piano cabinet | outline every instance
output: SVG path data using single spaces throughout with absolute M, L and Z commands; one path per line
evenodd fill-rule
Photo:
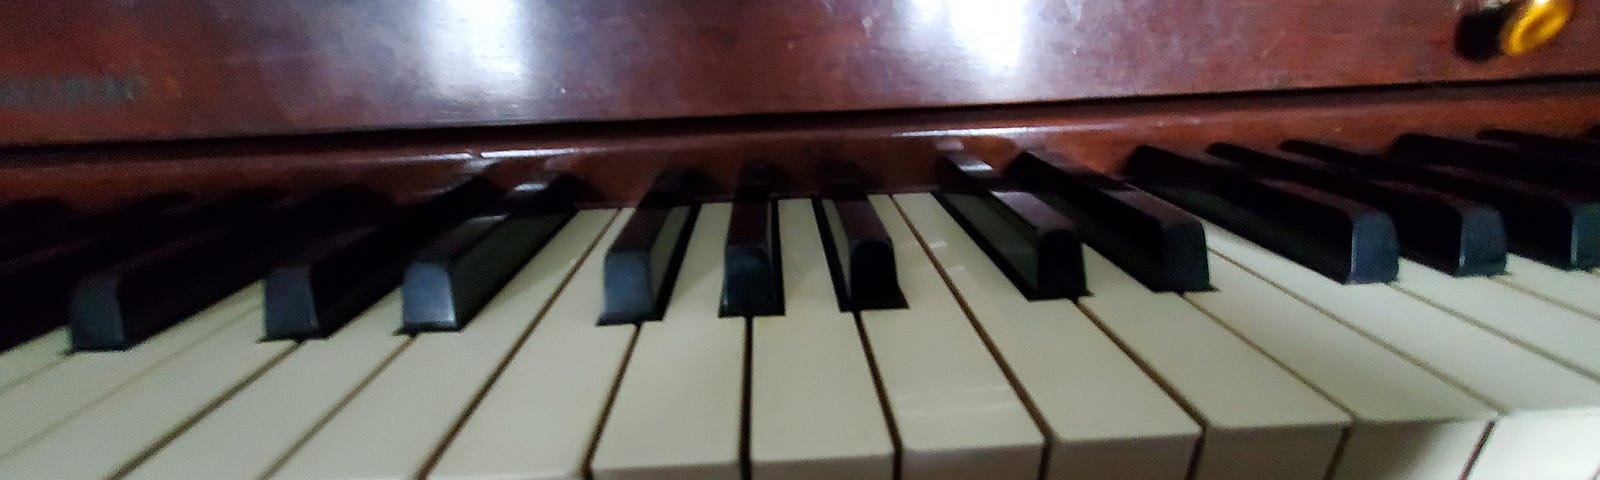
M 726 2 L 349 1 L 66 0 L 13 4 L 0 15 L 0 232 L 0 300 L 0 474 L 0 478 L 428 477 L 791 478 L 1590 479 L 1600 459 L 1600 188 L 1578 180 L 1600 172 L 1600 16 L 1561 0 L 1299 0 L 1265 1 L 910 0 Z M 263 306 L 287 297 L 269 281 L 148 324 L 124 350 L 87 352 L 68 335 L 86 317 L 122 330 L 137 307 L 175 303 L 161 293 L 131 298 L 122 282 L 187 292 L 217 256 L 256 260 L 226 241 L 271 228 L 233 229 L 265 219 L 302 259 L 356 258 L 307 296 L 360 289 L 323 339 L 263 341 Z M 416 279 L 399 275 L 428 244 L 446 254 L 450 301 L 471 289 L 471 317 L 408 330 Z M 1346 168 L 1343 194 L 1255 167 L 1222 165 L 1234 182 L 1206 182 L 1173 166 L 1233 161 L 1244 148 L 1283 156 L 1286 149 Z M 942 159 L 954 151 L 994 169 L 985 189 L 1034 201 L 990 203 L 991 216 L 955 217 L 939 199 Z M 523 206 L 550 224 L 511 236 L 548 238 L 532 250 L 472 240 L 474 220 L 534 221 L 502 209 L 535 179 L 561 173 L 576 190 Z M 728 246 L 758 246 L 778 306 L 727 313 Z M 1030 171 L 1081 165 L 1079 180 L 1124 194 L 1099 203 L 1055 199 L 1014 162 L 1025 150 L 1061 160 Z M 1490 129 L 1516 130 L 1526 144 L 1459 161 L 1421 147 L 1390 150 L 1402 134 L 1471 139 Z M 1417 228 L 1456 227 L 1440 244 L 1484 246 L 1489 266 L 1461 274 L 1416 263 Z M 1027 221 L 1006 223 L 1013 204 L 1049 207 L 1073 261 L 1043 262 Z M 1358 211 L 1371 245 L 1386 245 L 1383 275 L 1353 286 L 1321 266 L 1356 256 L 1356 215 Z M 1136 257 L 1166 250 L 1115 245 L 1176 245 L 1196 279 L 1178 288 L 1147 284 Z M 360 194 L 336 222 L 269 206 L 331 188 Z M 1027 281 L 997 265 L 1001 243 L 1018 265 L 1083 283 L 1057 298 L 1027 294 Z M 845 264 L 868 265 L 891 301 L 841 302 Z M 649 257 L 648 289 L 620 290 L 607 252 Z M 696 179 L 693 190 L 662 182 L 661 226 L 641 204 L 654 179 L 674 170 Z M 648 294 L 650 312 L 598 322 L 616 291 Z M 750 216 L 731 205 L 745 167 L 760 164 L 772 180 L 738 199 Z M 848 222 L 813 200 L 848 183 Z M 1182 162 L 1131 167 L 1131 154 L 1159 150 Z M 1496 35 L 1514 23 L 1535 34 L 1554 32 L 1547 42 Z M 1406 199 L 1445 207 L 1404 218 Z M 1218 195 L 1242 184 L 1283 196 Z M 1307 253 L 1304 244 L 1352 246 Z

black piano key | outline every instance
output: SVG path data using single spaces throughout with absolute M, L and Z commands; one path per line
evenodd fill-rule
M 251 190 L 208 201 L 167 206 L 140 222 L 131 222 L 73 238 L 69 241 L 42 246 L 0 262 L 0 303 L 8 307 L 0 342 L 12 343 L 67 324 L 71 289 L 74 283 L 85 275 L 155 246 L 176 241 L 217 225 L 226 225 L 269 205 L 278 195 L 268 190 Z
M 775 173 L 770 164 L 757 162 L 746 166 L 741 172 L 732 203 L 730 223 L 724 253 L 724 277 L 720 316 L 749 316 L 780 315 L 784 312 L 780 255 L 776 205 L 771 197 Z
M 1129 160 L 1127 171 L 1141 187 L 1328 277 L 1344 283 L 1368 283 L 1393 281 L 1398 271 L 1398 240 L 1392 221 L 1386 214 L 1368 205 L 1295 182 L 1277 178 L 1255 178 L 1230 164 L 1216 159 L 1189 157 L 1142 145 Z
M 1302 141 L 1289 141 L 1279 146 L 1284 150 L 1441 190 L 1492 205 L 1502 214 L 1510 251 L 1556 267 L 1570 269 L 1600 267 L 1600 200 L 1587 194 L 1514 179 L 1502 178 L 1463 168 L 1402 162 L 1355 153 L 1324 145 Z
M 90 274 L 75 284 L 70 302 L 71 336 L 74 350 L 107 350 L 128 348 L 184 319 L 260 278 L 264 272 L 288 252 L 285 238 L 307 229 L 322 229 L 352 213 L 383 207 L 387 203 L 382 195 L 360 187 L 351 186 L 285 198 L 270 207 L 227 224 L 195 232 L 166 244 L 157 246 Z
M 1490 205 L 1427 187 L 1363 173 L 1357 170 L 1293 154 L 1269 154 L 1234 145 L 1218 143 L 1211 146 L 1207 152 L 1217 157 L 1237 163 L 1257 172 L 1280 176 L 1381 208 L 1393 218 L 1403 253 L 1409 258 L 1444 272 L 1459 276 L 1502 274 L 1505 270 L 1507 246 L 1505 228 L 1499 212 Z
M 331 234 L 308 236 L 305 247 L 265 275 L 263 315 L 265 335 L 268 340 L 316 338 L 333 333 L 385 294 L 399 285 L 412 254 L 440 235 L 490 205 L 505 190 L 482 178 L 473 178 L 417 204 L 400 209 L 393 215 L 374 224 L 344 228 Z
M 44 285 L 59 285 L 66 281 L 42 281 L 37 277 L 16 279 L 19 256 L 32 252 L 37 260 L 43 252 L 37 250 L 69 243 L 86 246 L 73 240 L 92 233 L 112 231 L 133 221 L 142 221 L 192 199 L 190 195 L 159 195 L 150 198 L 174 200 L 169 202 L 153 202 L 146 199 L 107 212 L 84 214 L 40 229 L 0 236 L 0 266 L 11 265 L 0 269 L 12 271 L 12 275 L 0 275 L 0 298 L 13 305 L 7 321 L 0 322 L 0 350 L 4 350 L 66 323 L 66 300 L 46 301 L 56 297 L 49 295 L 38 295 Z
M 631 324 L 651 320 L 660 320 L 666 309 L 699 207 L 692 203 L 692 195 L 699 190 L 702 180 L 697 172 L 685 169 L 670 169 L 658 175 L 604 258 L 603 287 L 605 308 L 598 321 L 599 325 Z
M 19 241 L 6 244 L 9 255 L 0 267 L 0 277 L 12 273 L 22 266 L 48 261 L 60 256 L 74 255 L 110 258 L 121 252 L 131 251 L 181 233 L 185 230 L 211 224 L 265 205 L 276 197 L 274 192 L 257 189 L 197 202 L 190 198 L 161 196 L 146 202 L 137 202 L 127 208 L 72 222 L 68 225 L 25 237 L 16 237 Z M 31 240 L 46 236 L 49 240 Z
M 1210 289 L 1204 230 L 1199 221 L 1182 210 L 1148 193 L 1047 152 L 1023 152 L 1008 166 L 1005 173 L 1039 194 L 1041 200 L 1077 221 L 1081 237 L 1098 251 L 1149 288 L 1156 291 L 1201 291 Z
M 1448 138 L 1418 134 L 1404 134 L 1390 146 L 1388 153 L 1390 157 L 1404 161 L 1459 166 L 1499 177 L 1516 179 L 1600 195 L 1600 166 L 1559 156 L 1546 155 L 1505 144 Z
M 1577 161 L 1600 165 L 1600 142 L 1594 139 L 1558 137 L 1503 129 L 1490 129 L 1479 132 L 1478 138 L 1505 143 L 1551 155 L 1562 156 Z
M 181 206 L 196 200 L 192 194 L 178 192 L 146 196 L 104 211 L 82 212 L 60 221 L 26 231 L 22 234 L 0 234 L 0 260 L 9 259 L 24 253 L 47 246 L 65 243 L 84 236 L 127 228 L 132 225 L 146 225 L 155 218 L 169 214 Z
M 402 331 L 410 333 L 426 331 L 452 331 L 462 329 L 483 307 L 566 223 L 574 215 L 575 179 L 563 174 L 544 174 L 518 186 L 483 214 L 467 220 L 418 253 L 405 272 L 402 285 Z
M 981 160 L 965 153 L 946 152 L 939 163 L 941 188 L 936 197 L 1027 298 L 1034 299 L 1074 298 L 1086 294 L 1082 255 L 1082 246 L 1075 223 L 1052 208 L 1032 193 L 1023 189 Z
M 10 236 L 15 235 L 25 235 L 29 232 L 39 228 L 46 227 L 67 220 L 73 213 L 72 209 L 62 199 L 45 197 L 20 200 L 0 205 L 0 235 Z
M 821 196 L 814 200 L 814 207 L 835 287 L 841 309 L 846 311 L 905 308 L 906 302 L 899 286 L 892 240 L 866 197 L 859 173 L 852 164 L 832 163 L 824 166 L 823 173 L 829 177 Z

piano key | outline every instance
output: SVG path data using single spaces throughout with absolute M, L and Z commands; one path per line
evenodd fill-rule
M 889 480 L 894 473 L 894 447 L 871 371 L 853 315 L 839 310 L 834 302 L 834 287 L 827 265 L 814 259 L 824 256 L 812 201 L 805 199 L 786 199 L 778 202 L 783 268 L 784 297 L 791 300 L 781 315 L 752 318 L 749 358 L 748 453 L 752 479 L 828 480 L 838 478 Z
M 745 167 L 741 174 L 734 196 L 731 224 L 727 235 L 721 314 L 727 316 L 781 315 L 784 308 L 777 234 L 776 206 L 771 197 L 772 178 L 775 174 L 769 164 L 755 163 Z
M 599 434 L 589 466 L 594 479 L 740 479 L 746 348 L 746 318 L 718 316 L 722 288 L 723 248 L 728 238 L 732 205 L 725 203 L 703 205 L 683 261 L 679 279 L 662 321 L 641 324 Z
M 240 319 L 259 305 L 260 287 L 251 286 L 223 300 L 176 326 L 127 351 L 119 352 L 88 352 L 74 354 L 55 366 L 0 392 L 0 422 L 7 427 L 0 430 L 0 458 L 5 456 L 31 439 L 49 430 L 154 367 Z
M 0 461 L 0 478 L 111 478 L 123 474 L 145 456 L 231 394 L 297 345 L 284 342 L 255 342 L 261 337 L 260 324 L 249 321 L 236 321 L 149 371 L 79 414 Z
M 8 350 L 0 351 L 0 392 L 11 385 L 20 382 L 65 360 L 70 350 L 69 334 L 66 328 L 58 328 Z
M 40 228 L 47 228 L 55 224 L 66 221 L 73 213 L 72 209 L 62 199 L 50 197 L 17 200 L 0 205 L 0 227 L 6 232 L 7 236 L 17 235 Z
M 270 340 L 316 338 L 331 334 L 400 283 L 410 256 L 434 238 L 487 206 L 505 192 L 484 178 L 474 177 L 444 192 L 386 218 L 378 224 L 352 227 L 330 235 L 312 235 L 316 240 L 266 275 L 264 319 L 266 338 Z
M 68 304 L 73 347 L 75 351 L 116 350 L 125 349 L 166 328 L 219 298 L 259 278 L 258 270 L 265 270 L 264 255 L 251 255 L 243 238 L 233 233 L 244 229 L 223 227 L 194 234 L 148 250 L 88 275 L 73 286 Z M 249 238 L 263 239 L 258 231 Z
M 1471 393 L 1498 410 L 1501 414 L 1481 447 L 1468 479 L 1589 478 L 1600 465 L 1600 383 L 1416 298 L 1384 285 L 1338 285 L 1219 228 L 1207 225 L 1213 251 L 1401 355 Z
M 1596 319 L 1546 301 L 1538 297 L 1486 278 L 1453 278 L 1408 262 L 1403 262 L 1399 279 L 1391 285 L 1448 312 L 1508 338 L 1528 349 L 1538 352 L 1574 370 L 1600 381 L 1600 323 Z
M 68 267 L 89 268 L 109 262 L 142 248 L 185 236 L 190 232 L 244 217 L 269 204 L 278 197 L 277 193 L 263 189 L 253 189 L 199 202 L 188 202 L 179 197 L 159 196 L 146 202 L 138 202 L 126 209 L 100 215 L 74 223 L 70 228 L 44 232 L 41 237 L 53 237 L 47 242 L 20 242 L 7 247 L 15 248 L 0 265 L 0 274 L 10 277 L 42 270 L 61 270 Z
M 1004 276 L 947 213 L 927 194 L 904 194 L 895 199 L 995 351 L 1009 371 L 1050 438 L 1045 479 L 1050 480 L 1089 478 L 1108 480 L 1137 479 L 1185 479 L 1201 427 L 1069 300 L 1031 301 L 1006 284 Z M 757 387 L 763 380 L 757 370 Z
M 899 309 L 864 310 L 857 313 L 869 356 L 875 367 L 890 420 L 897 432 L 901 478 L 949 478 L 1034 479 L 1041 470 L 1044 438 L 1022 401 L 971 323 L 890 198 L 876 194 L 869 199 L 889 238 L 908 307 Z
M 452 437 L 463 438 L 455 433 L 484 391 L 500 375 L 498 371 L 532 325 L 550 315 L 541 315 L 551 298 L 566 283 L 573 268 L 586 258 L 595 258 L 591 248 L 616 211 L 581 211 L 520 271 L 465 330 L 418 336 L 293 452 L 287 453 L 285 461 L 268 477 L 282 479 L 417 478 Z M 525 452 L 525 446 L 497 445 L 501 448 Z M 591 328 L 593 316 L 580 320 Z M 465 435 L 472 427 L 467 425 L 460 435 Z
M 6 235 L 0 238 L 0 259 L 7 259 L 40 247 L 60 243 L 65 243 L 82 236 L 142 225 L 164 213 L 172 212 L 195 199 L 192 194 L 178 192 L 146 196 L 104 211 L 82 213 L 40 229 L 31 231 L 26 235 Z
M 1193 216 L 1153 195 L 1074 163 L 1064 157 L 1043 151 L 1024 151 L 1007 168 L 1005 174 L 1021 182 L 1052 207 L 1074 219 L 1084 240 L 1141 282 L 1157 291 L 1188 291 L 1209 289 L 1203 231 Z
M 595 319 L 604 311 L 603 289 L 605 261 L 602 255 L 620 235 L 633 211 L 624 209 L 553 301 L 457 432 L 427 477 L 431 479 L 517 478 L 522 479 L 581 478 L 604 413 L 639 327 L 635 324 L 596 326 Z M 668 441 L 695 442 L 689 438 Z
M 404 300 L 402 331 L 411 332 L 460 330 L 486 303 L 573 215 L 574 179 L 563 174 L 552 174 L 518 186 L 498 202 L 491 212 L 466 220 L 417 254 L 405 271 L 401 289 Z
M 1269 154 L 1230 144 L 1210 145 L 1206 152 L 1257 171 L 1286 177 L 1381 208 L 1393 218 L 1404 255 L 1439 270 L 1458 276 L 1494 275 L 1504 272 L 1507 246 L 1504 226 L 1499 213 L 1491 206 L 1419 185 L 1366 175 L 1352 169 L 1292 154 Z
M 1015 284 L 1032 299 L 1072 298 L 1085 294 L 1081 254 L 1082 246 L 1075 223 L 1047 205 L 1032 193 L 1022 189 L 981 160 L 964 153 L 945 153 L 940 163 L 942 186 L 936 197 L 946 206 Z
M 1600 278 L 1586 272 L 1561 270 L 1518 256 L 1513 255 L 1508 258 L 1507 275 L 1492 277 L 1496 280 L 1552 302 L 1583 313 L 1600 320 Z
M 1403 134 L 1392 143 L 1387 152 L 1389 156 L 1404 161 L 1463 167 L 1499 177 L 1512 178 L 1590 193 L 1600 192 L 1594 187 L 1600 184 L 1600 166 L 1559 156 L 1541 154 L 1536 151 L 1520 149 L 1512 145 L 1418 134 Z
M 406 332 L 443 331 L 460 330 L 526 261 L 551 238 L 570 217 L 570 213 L 550 213 L 532 216 L 497 215 L 470 219 L 419 254 L 406 271 L 402 287 L 406 301 L 401 330 Z
M 836 294 L 842 310 L 856 310 L 904 308 L 906 304 L 896 271 L 895 248 L 881 221 L 870 204 L 854 172 L 841 166 L 842 173 L 815 202 L 819 229 L 824 237 L 824 248 L 836 286 Z
M 168 327 L 257 279 L 277 260 L 289 252 L 282 241 L 293 232 L 311 229 L 320 230 L 354 212 L 362 212 L 385 202 L 376 192 L 352 186 L 284 198 L 238 224 L 203 230 L 144 251 L 79 279 L 71 294 L 69 312 L 74 350 L 122 350 Z
M 0 204 L 0 260 L 28 250 L 49 244 L 76 219 L 71 208 L 62 199 L 50 197 L 17 200 L 9 203 Z M 0 350 L 10 345 L 0 343 Z
M 159 197 L 151 200 L 151 205 L 162 207 L 157 211 L 146 211 L 146 215 L 137 216 L 137 221 L 128 221 L 81 239 L 93 254 L 83 252 L 78 249 L 48 249 L 52 251 L 62 251 L 79 256 L 91 256 L 95 258 L 115 258 L 148 246 L 184 237 L 194 232 L 226 224 L 233 224 L 248 219 L 281 199 L 283 194 L 270 189 L 260 188 L 241 191 L 199 202 L 180 202 L 181 197 Z
M 1559 155 L 1577 161 L 1600 165 L 1600 142 L 1588 139 L 1559 137 L 1501 129 L 1490 129 L 1479 132 L 1478 137 L 1482 139 L 1513 144 L 1519 147 L 1554 155 Z
M 1460 168 L 1414 164 L 1372 157 L 1305 141 L 1287 141 L 1279 147 L 1284 150 L 1367 171 L 1390 176 L 1446 191 L 1492 205 L 1501 212 L 1508 237 L 1510 251 L 1561 268 L 1591 268 L 1600 265 L 1600 199 L 1519 180 L 1495 177 Z
M 1226 162 L 1209 158 L 1193 158 L 1142 145 L 1130 157 L 1127 169 L 1134 182 L 1149 191 L 1189 211 L 1266 245 L 1274 251 L 1344 283 L 1367 283 L 1388 281 L 1394 278 L 1398 256 L 1398 240 L 1392 221 L 1386 214 L 1368 205 L 1295 182 L 1277 178 L 1256 178 Z
M 1095 321 L 1174 395 L 1204 427 L 1190 478 L 1194 480 L 1324 479 L 1352 418 L 1313 389 L 1176 294 L 1152 292 L 1092 250 L 1084 254 L 1092 295 L 1078 302 Z M 1215 242 L 1215 233 L 1207 231 L 1208 244 Z
M 605 254 L 603 283 L 605 308 L 599 319 L 601 326 L 660 319 L 672 290 L 674 282 L 699 206 L 688 203 L 689 197 L 698 187 L 698 173 L 684 169 L 675 169 L 663 172 L 657 176 L 617 239 Z
M 7 319 L 0 334 L 0 343 L 10 344 L 39 335 L 68 322 L 71 287 L 80 277 L 148 248 L 182 239 L 202 229 L 244 219 L 277 197 L 269 191 L 251 190 L 206 202 L 171 206 L 154 215 L 74 238 L 67 242 L 51 244 L 0 262 L 0 304 L 8 306 Z
M 1188 300 L 1346 410 L 1353 417 L 1330 478 L 1336 480 L 1417 480 L 1428 479 L 1451 480 L 1463 478 L 1487 429 L 1499 413 L 1462 390 L 1369 339 L 1243 269 L 1213 254 L 1212 278 L 1217 290 L 1184 294 Z
M 400 320 L 402 302 L 398 293 L 391 293 L 340 331 L 327 338 L 303 342 L 292 353 L 154 453 L 123 478 L 129 480 L 158 480 L 184 478 L 261 478 L 299 442 L 310 434 L 399 352 L 410 343 L 411 337 L 392 335 L 394 325 Z M 258 322 L 247 322 L 259 331 Z M 281 341 L 265 345 L 285 345 Z

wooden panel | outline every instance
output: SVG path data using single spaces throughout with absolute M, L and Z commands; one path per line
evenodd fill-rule
M 614 205 L 632 203 L 661 168 L 692 165 L 709 173 L 714 185 L 709 198 L 726 198 L 739 166 L 747 159 L 771 159 L 788 179 L 778 190 L 796 195 L 813 189 L 817 160 L 833 158 L 859 163 L 882 191 L 921 191 L 933 186 L 937 146 L 958 141 L 991 163 L 1004 164 L 1019 146 L 1048 146 L 1104 171 L 1116 171 L 1133 147 L 1143 143 L 1192 152 L 1218 140 L 1269 147 L 1286 138 L 1314 139 L 1364 150 L 1378 149 L 1404 131 L 1467 135 L 1489 125 L 1574 136 L 1600 120 L 1600 82 L 1561 82 L 1522 86 L 1442 87 L 1376 92 L 1275 95 L 972 108 L 946 111 L 810 115 L 747 119 L 709 119 L 318 135 L 296 137 L 134 144 L 0 151 L 0 200 L 57 194 L 87 205 L 101 205 L 139 193 L 172 190 L 217 191 L 252 185 L 310 185 L 359 180 L 405 196 L 433 188 L 460 172 L 484 170 L 509 179 L 532 167 L 573 171 L 595 188 L 586 199 Z
M 1134 96 L 1491 79 L 1600 72 L 1600 58 L 1585 47 L 1600 43 L 1600 16 L 1582 8 L 1555 43 L 1524 56 L 1473 63 L 1453 50 L 1458 19 L 1490 0 L 1316 0 L 1201 2 L 1182 0 L 997 0 L 978 2 L 944 0 L 701 2 L 454 0 L 388 1 L 151 0 L 139 1 L 60 0 L 52 2 L 12 2 L 0 20 L 0 145 L 231 136 L 443 126 L 648 119 L 1013 103 Z

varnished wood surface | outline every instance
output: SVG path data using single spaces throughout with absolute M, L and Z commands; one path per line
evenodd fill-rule
M 7 3 L 0 20 L 0 145 L 257 135 L 443 126 L 649 119 L 1012 103 L 1075 99 L 1489 79 L 1600 72 L 1600 11 L 1582 8 L 1554 44 L 1520 57 L 1471 62 L 1454 52 L 1456 23 L 1487 0 L 1250 0 L 1199 2 L 1188 0 L 875 0 L 639 2 L 634 0 L 550 1 L 490 0 L 466 1 L 60 0 Z
M 705 198 L 728 198 L 741 167 L 749 160 L 769 160 L 783 179 L 782 196 L 815 191 L 818 162 L 844 160 L 860 166 L 872 190 L 883 191 L 927 190 L 935 184 L 939 146 L 958 144 L 1002 168 L 1020 147 L 1045 147 L 1102 171 L 1116 172 L 1133 148 L 1143 143 L 1193 154 L 1220 140 L 1264 149 L 1290 138 L 1315 140 L 1365 151 L 1377 151 L 1405 131 L 1468 136 L 1483 128 L 1502 127 L 1558 135 L 1577 135 L 1600 122 L 1600 82 L 1560 82 L 1534 85 L 1432 88 L 1360 93 L 1268 95 L 1153 101 L 973 108 L 947 111 L 490 128 L 332 135 L 0 151 L 0 200 L 59 195 L 81 205 L 101 205 L 144 193 L 177 190 L 204 192 L 229 191 L 255 185 L 302 186 L 358 181 L 404 196 L 427 191 L 465 172 L 486 171 L 512 182 L 533 168 L 572 172 L 592 188 L 583 195 L 588 204 L 629 205 L 637 200 L 656 173 L 671 166 L 700 168 L 710 181 Z

